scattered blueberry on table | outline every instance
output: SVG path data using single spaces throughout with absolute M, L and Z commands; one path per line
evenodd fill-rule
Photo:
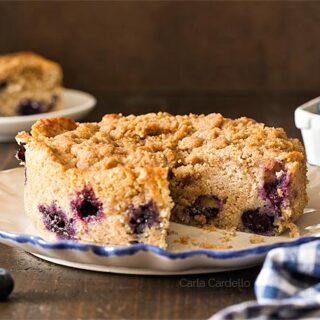
M 0 268 L 0 301 L 7 299 L 13 290 L 14 286 L 14 281 L 11 275 L 7 270 Z

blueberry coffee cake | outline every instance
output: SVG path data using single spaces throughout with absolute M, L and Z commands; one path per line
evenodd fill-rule
M 61 96 L 62 90 L 61 86 L 62 80 L 62 72 L 60 66 L 56 63 L 48 60 L 36 54 L 29 52 L 22 52 L 18 53 L 10 54 L 0 56 L 0 116 L 28 115 L 54 111 L 62 108 L 62 103 Z
M 267 127 L 248 118 L 228 119 L 219 114 L 174 116 L 167 113 L 152 113 L 139 116 L 115 114 L 106 115 L 99 123 L 77 123 L 67 118 L 41 119 L 33 126 L 31 133 L 21 132 L 15 137 L 20 146 L 17 156 L 26 167 L 25 208 L 27 213 L 46 238 L 72 239 L 103 244 L 149 243 L 165 248 L 169 220 L 199 227 L 213 226 L 225 229 L 234 229 L 261 235 L 277 235 L 288 229 L 294 229 L 294 222 L 302 213 L 307 202 L 306 187 L 306 165 L 303 147 L 297 139 L 289 139 L 283 129 Z

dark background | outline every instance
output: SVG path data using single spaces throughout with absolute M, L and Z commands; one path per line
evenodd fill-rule
M 92 114 L 91 119 L 108 112 L 139 113 L 162 110 L 178 113 L 219 111 L 228 116 L 248 115 L 271 125 L 283 125 L 281 119 L 271 124 L 268 117 L 262 117 L 257 109 L 265 107 L 282 116 L 281 109 L 288 107 L 292 109 L 307 99 L 318 95 L 320 91 L 320 2 L 104 2 L 77 2 L 0 2 L 0 54 L 21 50 L 33 50 L 61 63 L 65 74 L 65 86 L 90 92 L 98 98 L 98 113 Z M 251 106 L 244 112 L 239 106 L 244 104 Z
M 264 93 L 317 92 L 320 87 L 320 78 L 317 71 L 320 67 L 320 3 L 315 2 L 132 2 L 91 2 L 5 2 L 0 4 L 1 17 L 0 24 L 1 35 L 0 52 L 5 53 L 12 51 L 30 49 L 62 63 L 65 71 L 65 82 L 67 86 L 95 92 L 135 92 L 150 93 L 169 92 L 173 94 L 187 92 L 203 94 L 249 93 L 254 92 Z

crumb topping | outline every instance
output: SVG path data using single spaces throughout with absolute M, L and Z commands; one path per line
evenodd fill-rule
M 184 165 L 193 165 L 198 166 L 220 162 L 235 161 L 239 167 L 251 167 L 256 166 L 270 158 L 276 158 L 282 161 L 300 160 L 304 158 L 304 152 L 301 143 L 296 139 L 288 139 L 283 129 L 267 127 L 263 124 L 244 117 L 234 120 L 228 119 L 219 114 L 199 115 L 192 114 L 174 116 L 163 112 L 136 116 L 132 115 L 126 116 L 119 114 L 108 114 L 98 123 L 77 123 L 72 120 L 64 118 L 41 119 L 32 127 L 31 136 L 24 132 L 17 135 L 17 142 L 30 143 L 30 147 L 41 144 L 51 155 L 54 160 L 68 168 L 77 168 L 81 170 L 89 170 L 106 169 L 124 165 L 139 166 L 147 165 L 174 168 Z

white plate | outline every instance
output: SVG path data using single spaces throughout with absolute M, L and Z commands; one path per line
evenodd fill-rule
M 267 252 L 276 247 L 287 247 L 315 240 L 320 234 L 320 208 L 319 204 L 320 194 L 320 168 L 312 167 L 309 171 L 309 184 L 308 191 L 310 198 L 309 207 L 303 217 L 299 220 L 298 224 L 301 231 L 301 238 L 291 239 L 285 234 L 278 237 L 262 237 L 264 242 L 257 244 L 251 243 L 252 235 L 246 233 L 238 232 L 228 240 L 226 231 L 207 231 L 200 229 L 172 223 L 170 235 L 168 236 L 169 250 L 163 250 L 154 246 L 140 244 L 125 247 L 103 246 L 79 243 L 72 241 L 66 241 L 48 242 L 39 237 L 37 232 L 30 223 L 23 210 L 23 187 L 24 177 L 23 168 L 14 169 L 0 172 L 0 242 L 10 246 L 20 248 L 41 258 L 62 265 L 96 271 L 135 274 L 158 274 L 162 275 L 175 274 L 189 274 L 215 272 L 238 269 L 260 264 L 263 260 Z M 203 243 L 209 243 L 229 245 L 230 249 L 203 249 Z M 183 244 L 178 240 L 187 235 L 192 243 Z
M 16 134 L 20 131 L 29 131 L 31 127 L 34 122 L 41 118 L 58 117 L 69 117 L 75 120 L 79 120 L 88 114 L 94 107 L 96 103 L 96 99 L 91 95 L 87 93 L 76 90 L 70 89 L 63 89 L 63 97 L 64 109 L 57 111 L 39 114 L 35 115 L 21 116 L 4 117 L 0 117 L 0 141 L 13 141 Z

